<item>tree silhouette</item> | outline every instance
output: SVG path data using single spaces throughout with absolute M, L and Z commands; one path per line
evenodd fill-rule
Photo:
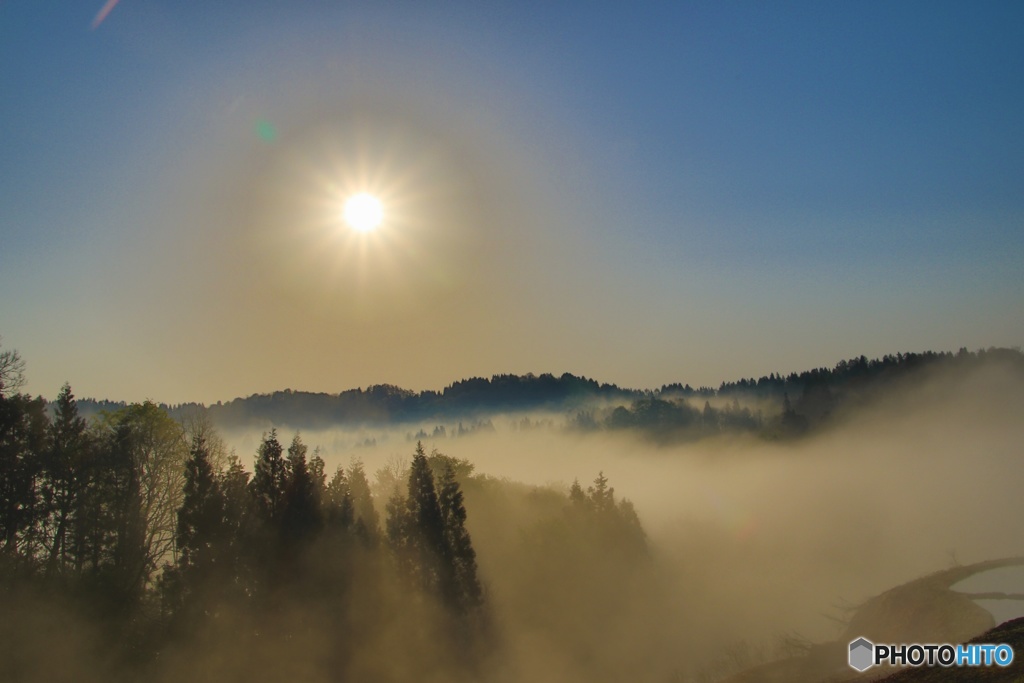
M 25 383 L 24 372 L 25 364 L 18 351 L 13 349 L 0 351 L 0 397 L 12 396 L 18 393 Z
M 321 518 L 316 487 L 306 459 L 307 447 L 302 442 L 300 436 L 296 433 L 288 450 L 287 465 L 287 481 L 285 487 L 282 514 L 282 530 L 286 541 L 299 542 L 310 538 L 320 526 Z
M 272 429 L 264 437 L 258 449 L 254 469 L 254 475 L 250 485 L 257 513 L 265 522 L 274 523 L 278 522 L 284 508 L 285 492 L 288 474 L 285 461 L 282 456 L 284 450 L 277 438 L 276 429 Z
M 445 551 L 442 556 L 450 563 L 450 569 L 446 568 L 442 575 L 450 584 L 442 586 L 443 594 L 448 604 L 458 612 L 467 612 L 480 607 L 482 603 L 482 592 L 477 573 L 476 554 L 472 546 L 470 535 L 465 527 L 467 515 L 463 500 L 463 495 L 452 466 L 447 463 L 439 483 L 438 501 L 443 522 Z
M 42 464 L 41 453 L 45 452 L 47 421 L 44 401 L 20 394 L 8 396 L 0 395 L 0 561 L 10 568 L 21 566 L 28 568 L 32 563 L 37 543 L 36 523 L 40 513 L 39 476 Z
M 225 533 L 225 499 L 220 482 L 210 460 L 210 455 L 204 436 L 198 435 L 193 438 L 189 459 L 186 463 L 183 502 L 178 511 L 177 535 L 178 565 L 187 584 L 205 581 L 221 563 L 220 559 Z
M 409 473 L 407 496 L 405 500 L 403 534 L 399 545 L 400 551 L 406 558 L 407 567 L 423 589 L 430 593 L 437 594 L 443 585 L 449 585 L 451 580 L 446 569 L 446 549 L 443 520 L 435 488 L 435 482 L 421 442 L 417 443 Z
M 255 504 L 251 491 L 249 474 L 243 467 L 239 458 L 233 454 L 229 456 L 227 469 L 218 477 L 219 486 L 222 492 L 224 503 L 223 529 L 225 548 L 222 557 L 225 575 L 235 578 L 233 588 L 239 592 L 244 594 L 252 581 L 252 568 L 245 563 L 252 561 L 251 546 L 253 540 L 256 517 Z
M 373 542 L 379 534 L 379 516 L 376 510 L 368 479 L 367 479 L 362 461 L 357 459 L 351 463 L 348 475 L 348 483 L 357 532 L 363 535 L 368 541 Z
M 348 478 L 343 468 L 339 466 L 325 490 L 324 511 L 324 516 L 329 526 L 333 528 L 347 530 L 352 526 L 354 519 L 353 503 Z
M 94 510 L 99 516 L 99 524 L 91 543 L 95 566 L 98 562 L 115 601 L 127 606 L 140 598 L 162 560 L 169 556 L 175 540 L 178 510 L 183 496 L 184 464 L 188 456 L 180 426 L 155 404 L 148 402 L 134 404 L 106 417 L 102 430 L 105 435 L 92 493 Z
M 83 509 L 82 500 L 89 481 L 89 463 L 91 444 L 85 420 L 79 416 L 76 403 L 69 384 L 65 383 L 58 396 L 53 419 L 49 427 L 49 448 L 45 456 L 43 479 L 43 493 L 45 508 L 43 529 L 44 543 L 48 551 L 46 574 L 66 573 L 74 550 L 74 530 L 79 524 Z

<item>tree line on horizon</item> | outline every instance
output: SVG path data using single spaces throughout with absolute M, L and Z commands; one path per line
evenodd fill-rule
M 386 384 L 332 394 L 284 390 L 206 406 L 191 403 L 163 406 L 175 417 L 202 412 L 222 428 L 284 426 L 296 429 L 311 429 L 342 425 L 382 425 L 398 422 L 469 418 L 489 431 L 493 426 L 482 417 L 499 413 L 534 410 L 563 411 L 568 415 L 566 424 L 571 430 L 634 430 L 657 441 L 692 440 L 724 433 L 747 433 L 770 439 L 799 437 L 825 424 L 839 408 L 864 404 L 900 382 L 908 382 L 932 369 L 970 370 L 990 363 L 1006 363 L 1024 369 L 1024 356 L 1018 348 L 990 348 L 971 352 L 963 348 L 956 352 L 899 353 L 872 360 L 862 356 L 838 362 L 833 368 L 817 368 L 787 375 L 777 373 L 723 383 L 717 388 L 668 383 L 655 390 L 632 390 L 572 375 L 501 375 L 457 381 L 442 391 L 414 392 Z M 84 415 L 123 408 L 126 404 L 88 399 L 79 402 Z M 477 429 L 447 429 L 440 423 L 430 432 L 420 428 L 413 439 L 469 434 Z
M 798 438 L 833 424 L 837 415 L 864 406 L 894 390 L 912 388 L 938 371 L 966 373 L 987 366 L 999 364 L 1024 375 L 1024 354 L 1017 348 L 992 348 L 971 353 L 962 347 L 956 354 L 931 352 L 888 355 L 870 361 L 864 356 L 839 362 L 834 368 L 820 368 L 784 376 L 776 374 L 724 383 L 716 390 L 708 388 L 694 389 L 687 385 L 666 385 L 626 405 L 577 412 L 569 421 L 569 427 L 582 431 L 613 430 L 632 430 L 658 442 L 693 440 L 724 434 L 747 434 L 770 440 Z

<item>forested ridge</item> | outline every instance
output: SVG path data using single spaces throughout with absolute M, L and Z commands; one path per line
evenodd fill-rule
M 573 429 L 633 429 L 659 440 L 691 439 L 731 432 L 752 433 L 771 439 L 799 436 L 824 424 L 839 410 L 858 407 L 896 387 L 905 386 L 935 370 L 968 371 L 1000 362 L 1024 370 L 1024 356 L 1018 348 L 990 348 L 976 351 L 899 353 L 872 360 L 862 356 L 838 362 L 835 366 L 783 374 L 777 373 L 725 382 L 715 388 L 673 383 L 651 390 L 628 389 L 565 373 L 558 377 L 551 374 L 499 375 L 457 381 L 441 391 L 414 392 L 390 385 L 377 385 L 330 394 L 287 390 L 266 394 L 258 394 L 212 405 L 190 404 L 162 405 L 170 414 L 178 417 L 197 412 L 205 413 L 213 423 L 223 428 L 284 426 L 294 429 L 317 429 L 333 426 L 384 425 L 398 423 L 441 423 L 446 420 L 477 419 L 500 413 L 547 411 L 566 415 L 566 426 Z M 88 399 L 79 402 L 84 415 L 123 408 L 125 403 Z

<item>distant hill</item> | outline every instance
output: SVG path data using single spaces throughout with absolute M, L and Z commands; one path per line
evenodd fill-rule
M 161 405 L 174 416 L 196 411 L 204 411 L 217 424 L 224 427 L 261 426 L 282 426 L 311 429 L 342 425 L 378 425 L 436 419 L 469 418 L 504 412 L 535 410 L 564 410 L 589 404 L 596 400 L 629 401 L 642 397 L 644 393 L 565 373 L 558 377 L 551 374 L 495 375 L 489 379 L 476 377 L 457 381 L 440 391 L 415 392 L 392 385 L 375 385 L 333 393 L 295 391 L 288 389 L 267 394 L 257 394 L 207 406 L 194 403 Z M 104 410 L 116 410 L 126 404 L 92 399 L 79 399 L 78 404 L 82 415 L 92 415 Z
M 717 388 L 672 383 L 653 390 L 628 389 L 567 373 L 557 377 L 551 374 L 499 375 L 458 380 L 440 391 L 415 392 L 392 385 L 375 385 L 332 394 L 287 390 L 254 395 L 208 406 L 193 403 L 162 406 L 175 416 L 203 411 L 219 426 L 227 428 L 276 426 L 303 429 L 477 418 L 495 414 L 545 410 L 566 413 L 569 427 L 582 430 L 632 429 L 660 441 L 697 438 L 724 432 L 750 432 L 769 438 L 794 438 L 827 423 L 838 410 L 868 403 L 895 386 L 907 387 L 937 368 L 961 373 L 987 365 L 1002 364 L 1024 376 L 1024 356 L 1019 349 L 993 348 L 978 351 L 901 353 L 870 360 L 863 356 L 838 362 L 835 366 L 784 375 L 777 373 L 723 383 Z M 123 407 L 124 403 L 80 398 L 79 409 L 86 416 Z

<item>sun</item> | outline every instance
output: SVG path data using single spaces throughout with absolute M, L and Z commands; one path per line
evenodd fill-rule
M 348 198 L 345 203 L 343 213 L 345 221 L 356 231 L 366 233 L 375 230 L 383 220 L 383 208 L 379 199 L 372 195 L 364 192 L 356 194 Z

